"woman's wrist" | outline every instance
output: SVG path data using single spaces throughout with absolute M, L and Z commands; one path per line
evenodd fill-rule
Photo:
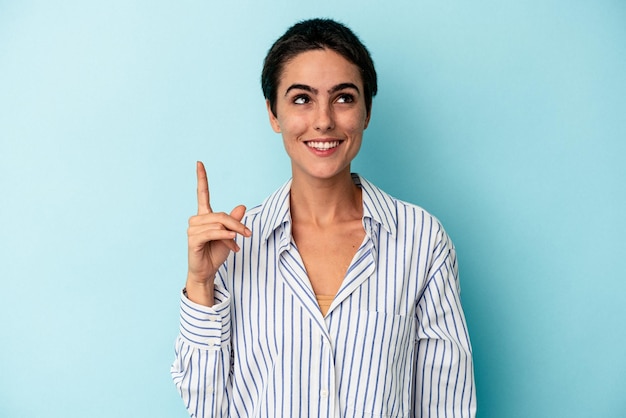
M 204 306 L 211 307 L 214 305 L 214 279 L 207 280 L 203 282 L 199 282 L 188 275 L 188 276 L 185 288 L 185 293 L 188 299 L 193 302 Z

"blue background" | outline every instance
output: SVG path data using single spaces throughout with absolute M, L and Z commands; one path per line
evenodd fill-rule
M 626 264 L 626 163 L 626 4 L 622 1 L 399 1 L 240 2 L 182 1 L 0 1 L 0 417 L 182 417 L 187 416 L 168 375 L 177 328 L 178 298 L 186 273 L 186 222 L 195 211 L 195 160 L 206 161 L 214 209 L 228 211 L 237 204 L 256 205 L 290 176 L 289 164 L 278 135 L 270 130 L 259 83 L 262 60 L 271 43 L 298 19 L 333 16 L 352 27 L 370 48 L 379 72 L 380 92 L 374 102 L 373 119 L 353 169 L 399 198 L 419 204 L 439 217 L 458 246 L 464 304 L 473 343 L 480 418 L 626 417 Z

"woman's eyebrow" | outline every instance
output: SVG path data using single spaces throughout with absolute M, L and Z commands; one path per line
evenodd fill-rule
M 285 93 L 285 97 L 291 90 L 296 89 L 307 91 L 316 94 L 318 93 L 318 90 L 311 87 L 307 85 L 301 84 L 292 84 L 292 85 L 288 87 Z
M 341 83 L 333 87 L 327 92 L 331 94 L 345 89 L 353 89 L 360 93 L 359 89 L 355 84 L 347 82 L 348 83 Z M 285 97 L 291 90 L 295 89 L 307 91 L 317 95 L 318 90 L 307 85 L 303 84 L 293 84 L 288 87 L 285 93 Z
M 334 93 L 341 90 L 348 89 L 353 89 L 360 93 L 360 92 L 358 88 L 355 84 L 351 83 L 342 83 L 335 86 L 329 90 L 329 93 Z

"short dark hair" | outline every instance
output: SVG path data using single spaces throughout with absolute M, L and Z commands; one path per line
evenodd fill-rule
M 317 18 L 299 22 L 291 27 L 272 45 L 265 58 L 261 78 L 262 89 L 265 98 L 269 100 L 272 113 L 276 116 L 276 98 L 279 79 L 284 69 L 285 64 L 299 54 L 307 51 L 319 49 L 329 49 L 341 55 L 359 68 L 364 88 L 364 97 L 368 115 L 371 110 L 373 96 L 377 94 L 377 77 L 373 61 L 368 50 L 355 34 L 346 26 L 331 19 L 323 19 Z

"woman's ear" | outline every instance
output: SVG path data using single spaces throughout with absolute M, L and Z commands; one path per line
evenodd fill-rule
M 277 118 L 274 114 L 272 110 L 271 105 L 269 100 L 266 100 L 266 107 L 268 112 L 269 120 L 273 130 L 277 133 L 280 133 L 281 131 L 279 122 Z
M 371 108 L 367 115 L 365 121 L 363 130 L 367 129 L 368 126 L 370 121 L 371 113 Z

